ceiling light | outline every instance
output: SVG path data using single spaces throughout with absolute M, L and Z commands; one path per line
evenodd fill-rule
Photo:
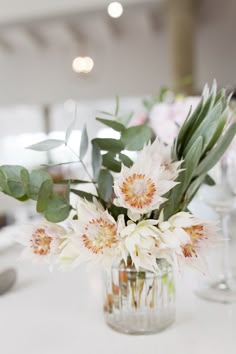
M 92 71 L 92 70 L 94 66 L 94 62 L 92 58 L 88 57 L 76 57 L 73 61 L 72 66 L 73 70 L 77 73 L 82 73 L 86 74 Z
M 121 16 L 123 12 L 123 7 L 121 3 L 117 2 L 113 2 L 109 4 L 107 10 L 109 15 L 114 18 L 117 18 Z

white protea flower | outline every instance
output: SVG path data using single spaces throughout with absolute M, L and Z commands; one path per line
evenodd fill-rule
M 137 224 L 133 222 L 128 222 L 128 226 L 124 227 L 120 232 L 121 242 L 120 244 L 122 257 L 126 261 L 128 256 L 130 256 L 137 270 L 141 268 L 152 271 L 157 271 L 158 269 L 156 258 L 156 254 L 159 248 L 161 248 L 160 242 L 161 244 L 160 232 L 156 226 L 158 220 L 149 220 L 151 219 L 141 221 Z
M 22 258 L 32 258 L 32 260 L 41 262 L 42 261 L 50 262 L 54 260 L 57 256 L 60 250 L 60 246 L 62 243 L 67 232 L 62 226 L 52 223 L 46 222 L 42 222 L 44 223 L 30 224 L 22 226 L 18 229 L 15 229 L 14 235 L 14 239 L 18 242 L 25 246 L 25 248 L 22 254 Z
M 135 221 L 139 219 L 141 214 L 145 214 L 159 208 L 162 203 L 166 200 L 163 196 L 165 194 L 177 184 L 174 180 L 178 174 L 179 163 L 177 164 L 172 164 L 168 159 L 168 168 L 172 171 L 167 174 L 167 164 L 163 163 L 162 152 L 158 153 L 158 144 L 156 141 L 153 145 L 149 144 L 143 148 L 132 167 L 130 168 L 123 166 L 119 175 L 114 184 L 114 190 L 116 197 L 114 201 L 114 204 L 128 209 L 129 213 L 128 214 L 131 219 Z
M 60 251 L 58 255 L 57 263 L 59 264 L 60 268 L 65 270 L 73 268 L 77 265 L 80 254 L 80 248 L 77 242 L 70 237 L 70 235 L 69 235 L 60 246 Z
M 117 224 L 113 217 L 108 212 L 104 210 L 102 206 L 96 202 L 91 203 L 83 199 L 79 198 L 78 207 L 78 220 L 75 220 L 71 223 L 73 230 L 72 234 L 70 236 L 60 259 L 63 263 L 63 258 L 65 258 L 68 265 L 69 259 L 73 260 L 71 266 L 75 266 L 81 263 L 90 261 L 95 264 L 99 263 L 105 267 L 109 267 L 112 263 L 117 251 L 118 238 L 117 231 Z
M 171 217 L 168 221 L 159 221 L 158 227 L 162 233 L 162 240 L 174 253 L 176 262 L 180 264 L 184 262 L 190 266 L 199 270 L 204 273 L 207 271 L 206 263 L 202 255 L 202 251 L 208 246 L 213 244 L 217 238 L 217 229 L 214 223 L 203 221 L 186 212 L 179 212 Z
M 178 176 L 181 170 L 180 167 L 183 162 L 182 160 L 173 162 L 171 156 L 171 147 L 172 146 L 163 144 L 157 137 L 151 146 L 151 149 L 150 153 L 152 157 L 152 160 L 154 164 L 158 163 L 163 169 L 163 177 L 164 175 L 167 180 L 175 180 Z

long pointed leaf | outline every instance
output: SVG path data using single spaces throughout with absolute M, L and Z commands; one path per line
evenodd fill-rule
M 183 155 L 184 157 L 199 136 L 202 136 L 204 140 L 204 146 L 207 146 L 212 138 L 218 124 L 218 121 L 222 111 L 222 105 L 220 101 L 213 109 L 211 109 L 205 118 L 197 128 L 191 136 L 187 145 L 184 150 Z
M 116 103 L 115 114 L 114 114 L 117 118 L 119 111 L 119 96 L 116 96 Z
M 87 152 L 88 148 L 88 144 L 89 144 L 88 140 L 88 136 L 86 126 L 84 126 L 81 137 L 80 148 L 79 156 L 82 161 Z
M 206 174 L 210 169 L 214 167 L 214 165 L 218 162 L 225 152 L 231 143 L 236 133 L 236 123 L 233 123 L 227 130 L 226 132 L 218 143 L 207 155 L 202 162 L 201 162 L 196 170 L 195 175 L 197 176 L 202 174 Z

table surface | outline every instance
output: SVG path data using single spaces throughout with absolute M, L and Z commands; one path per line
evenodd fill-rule
M 117 333 L 109 328 L 104 322 L 102 310 L 102 285 L 99 272 L 87 272 L 83 267 L 70 272 L 62 272 L 54 271 L 50 273 L 46 267 L 32 265 L 31 263 L 18 260 L 19 248 L 15 246 L 0 252 L 0 269 L 9 265 L 14 265 L 18 272 L 18 281 L 12 291 L 0 297 L 0 354 L 86 354 L 103 353 L 122 354 L 147 354 L 236 354 L 236 305 L 226 305 L 207 302 L 196 297 L 192 290 L 194 281 L 192 276 L 185 276 L 178 281 L 177 302 L 177 315 L 176 322 L 166 330 L 155 335 L 139 336 L 131 336 Z

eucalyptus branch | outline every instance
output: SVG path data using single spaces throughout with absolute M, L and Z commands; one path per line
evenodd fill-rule
M 79 156 L 67 143 L 66 145 L 70 151 L 75 155 L 73 156 L 76 156 L 78 160 L 78 162 L 80 162 L 85 172 L 89 178 L 91 182 L 94 186 L 98 194 L 98 189 L 96 183 L 93 179 L 86 166 L 82 159 L 81 160 Z

